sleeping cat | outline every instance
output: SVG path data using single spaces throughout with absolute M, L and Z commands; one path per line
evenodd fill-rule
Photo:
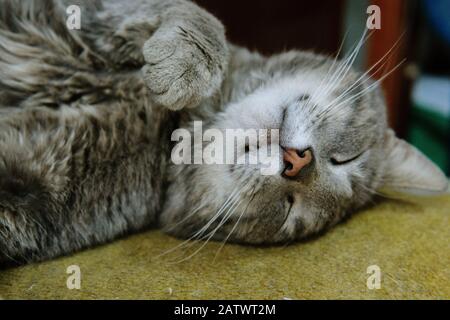
M 217 19 L 194 4 L 183 0 L 95 1 L 36 0 L 22 1 L 0 0 L 0 264 L 18 264 L 47 259 L 69 253 L 153 226 L 158 226 L 170 234 L 183 238 L 208 239 L 253 244 L 287 243 L 326 230 L 368 203 L 380 192 L 432 194 L 446 190 L 448 181 L 442 172 L 413 147 L 398 138 L 387 127 L 385 105 L 377 83 L 350 68 L 355 52 L 346 59 L 337 60 L 307 52 L 291 51 L 267 57 L 227 43 L 222 25 Z M 171 133 L 178 128 L 190 128 L 194 120 L 202 121 L 205 128 L 279 129 L 279 172 L 274 175 L 261 175 L 257 165 L 174 165 L 171 160 Z M 81 7 L 81 30 L 68 30 L 66 9 L 72 3 Z

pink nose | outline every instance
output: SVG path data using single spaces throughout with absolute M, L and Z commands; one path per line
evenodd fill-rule
M 284 174 L 289 177 L 294 177 L 298 175 L 300 171 L 312 161 L 312 153 L 310 150 L 300 151 L 292 148 L 288 148 L 284 150 L 284 154 L 283 158 L 287 165 L 286 170 L 285 168 Z

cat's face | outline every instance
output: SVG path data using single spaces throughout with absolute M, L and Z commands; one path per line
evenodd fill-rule
M 272 175 L 261 175 L 261 165 L 244 164 L 176 166 L 175 180 L 170 189 L 166 208 L 161 218 L 161 223 L 166 231 L 180 236 L 204 239 L 208 238 L 247 243 L 278 243 L 300 239 L 325 229 L 335 224 L 348 214 L 367 204 L 381 188 L 405 192 L 413 190 L 440 191 L 446 189 L 447 179 L 437 168 L 417 151 L 395 137 L 387 127 L 385 106 L 380 91 L 373 86 L 374 82 L 353 71 L 343 69 L 343 63 L 336 64 L 323 58 L 323 63 L 295 67 L 291 65 L 283 72 L 269 80 L 262 86 L 243 98 L 229 104 L 214 120 L 209 127 L 222 129 L 279 129 L 279 142 L 274 146 L 279 152 L 277 173 Z M 239 156 L 258 151 L 247 147 Z

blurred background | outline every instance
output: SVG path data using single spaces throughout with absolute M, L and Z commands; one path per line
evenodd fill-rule
M 372 75 L 378 79 L 401 62 L 400 66 L 383 81 L 383 88 L 388 106 L 390 126 L 396 130 L 398 135 L 415 145 L 450 175 L 450 0 L 323 0 L 319 1 L 299 0 L 234 0 L 222 1 L 194 0 L 200 5 L 217 16 L 226 25 L 228 37 L 231 41 L 266 54 L 274 53 L 289 49 L 308 49 L 335 56 L 343 46 L 338 56 L 344 56 L 360 38 L 366 27 L 366 22 L 368 18 L 367 9 L 369 5 L 377 5 L 381 10 L 381 28 L 372 34 L 355 62 L 355 66 L 361 70 L 367 70 L 384 56 L 395 45 L 388 58 L 388 69 Z

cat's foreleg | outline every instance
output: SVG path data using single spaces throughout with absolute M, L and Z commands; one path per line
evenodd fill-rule
M 141 58 L 144 65 L 142 69 L 143 75 L 154 101 L 158 104 L 173 110 L 177 110 L 187 107 L 195 107 L 204 99 L 213 96 L 220 88 L 228 65 L 229 51 L 224 28 L 220 21 L 206 11 L 191 2 L 180 0 L 149 0 L 133 2 L 134 8 L 122 1 L 105 1 L 104 19 L 118 20 L 112 38 L 112 47 L 110 51 L 112 59 L 119 64 L 123 62 L 132 60 L 139 64 Z
M 173 110 L 177 110 L 186 107 L 195 107 L 204 99 L 212 96 L 218 91 L 222 83 L 227 67 L 229 54 L 223 26 L 216 18 L 202 9 L 190 3 L 170 8 L 162 16 L 163 22 L 161 26 L 150 39 L 146 41 L 143 51 L 146 64 L 143 69 L 144 76 L 148 87 L 153 94 L 157 103 Z

